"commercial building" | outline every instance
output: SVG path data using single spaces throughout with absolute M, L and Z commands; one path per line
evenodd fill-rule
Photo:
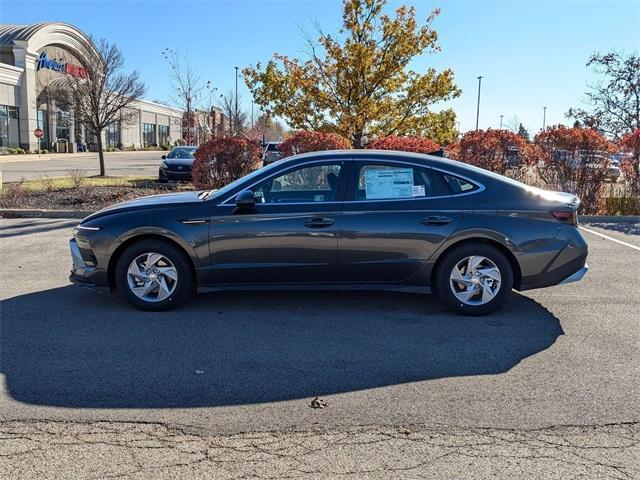
M 56 151 L 74 152 L 80 150 L 95 148 L 97 138 L 80 122 L 75 121 L 72 109 L 66 109 L 56 103 L 48 87 L 63 75 L 84 76 L 89 66 L 81 53 L 95 48 L 88 36 L 74 26 L 62 23 L 48 22 L 29 25 L 0 25 L 0 153 L 11 147 L 34 151 L 40 147 L 34 132 L 38 127 L 45 133 L 40 141 L 41 148 Z M 182 137 L 183 111 L 142 99 L 130 105 L 130 109 L 135 113 L 133 121 L 116 121 L 103 132 L 103 143 L 105 147 L 120 148 L 169 145 Z

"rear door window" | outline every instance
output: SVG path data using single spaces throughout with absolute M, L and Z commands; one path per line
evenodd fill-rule
M 358 170 L 356 190 L 353 194 L 354 201 L 364 201 L 408 199 L 417 199 L 449 194 L 442 182 L 430 169 L 407 164 L 362 163 Z

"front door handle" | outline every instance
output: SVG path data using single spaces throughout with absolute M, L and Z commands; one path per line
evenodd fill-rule
M 304 222 L 304 226 L 311 228 L 325 228 L 330 226 L 334 224 L 336 221 L 330 218 L 320 217 L 314 217 Z
M 425 218 L 420 222 L 423 224 L 429 226 L 435 226 L 446 225 L 452 222 L 452 218 L 444 216 L 437 215 L 435 216 L 430 216 Z

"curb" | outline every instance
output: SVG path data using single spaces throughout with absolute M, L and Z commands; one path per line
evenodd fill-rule
M 577 220 L 581 223 L 593 223 L 597 222 L 612 223 L 640 223 L 640 216 L 619 216 L 579 215 Z
M 0 208 L 0 218 L 58 218 L 81 219 L 95 212 L 94 211 L 74 210 L 50 210 L 28 209 L 8 209 Z

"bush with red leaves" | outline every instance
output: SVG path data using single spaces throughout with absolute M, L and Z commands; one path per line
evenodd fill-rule
M 593 129 L 576 127 L 570 128 L 560 125 L 551 127 L 536 135 L 534 139 L 535 149 L 535 162 L 541 179 L 551 188 L 577 194 L 582 200 L 582 213 L 589 214 L 600 213 L 604 208 L 604 188 L 607 177 L 607 169 L 610 165 L 611 155 L 615 150 L 614 145 L 601 134 Z
M 619 143 L 619 146 L 626 155 L 622 160 L 620 166 L 626 181 L 635 195 L 640 195 L 640 128 L 622 137 Z
M 328 150 L 351 149 L 351 143 L 346 138 L 334 133 L 327 133 L 315 131 L 300 131 L 290 136 L 278 145 L 278 149 L 281 153 L 283 158 L 293 155 L 309 152 Z
M 220 188 L 258 168 L 261 154 L 260 141 L 252 140 L 237 136 L 215 138 L 199 146 L 195 153 L 195 160 L 193 166 L 192 176 L 195 187 L 201 189 Z
M 369 149 L 392 150 L 403 151 L 427 154 L 439 150 L 440 146 L 439 144 L 427 138 L 421 137 L 403 137 L 391 135 L 392 136 L 381 137 L 374 140 L 365 148 Z
M 503 174 L 509 172 L 510 176 L 519 177 L 521 171 L 529 165 L 531 158 L 531 147 L 524 138 L 508 130 L 490 129 L 486 130 L 477 130 L 466 132 L 459 141 L 455 142 L 446 148 L 450 158 L 498 173 Z

